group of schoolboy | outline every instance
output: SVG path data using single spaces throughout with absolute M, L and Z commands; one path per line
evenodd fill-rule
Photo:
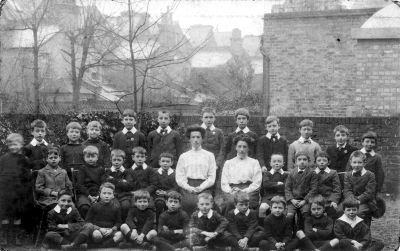
M 197 210 L 190 215 L 181 208 L 182 196 L 175 180 L 174 165 L 184 148 L 179 133 L 170 128 L 170 113 L 163 111 L 158 113 L 159 127 L 146 136 L 135 128 L 136 114 L 131 110 L 124 111 L 122 121 L 124 128 L 115 135 L 112 150 L 100 139 L 101 123 L 92 120 L 87 126 L 88 140 L 81 143 L 80 138 L 82 127 L 77 121 L 67 124 L 68 143 L 59 148 L 48 145 L 44 138 L 46 134 L 46 122 L 37 119 L 31 124 L 33 139 L 28 146 L 23 147 L 22 135 L 11 133 L 6 140 L 9 152 L 0 157 L 0 209 L 2 242 L 16 244 L 21 223 L 24 189 L 28 180 L 26 169 L 37 170 L 36 186 L 37 200 L 48 208 L 49 212 L 47 217 L 48 229 L 43 242 L 43 248 L 60 247 L 64 250 L 86 249 L 88 242 L 95 246 L 128 248 L 135 247 L 147 248 L 153 244 L 160 250 L 186 249 L 204 245 L 211 249 L 216 246 L 230 246 L 235 251 L 257 246 L 260 250 L 292 250 L 300 248 L 306 250 L 380 250 L 384 245 L 378 241 L 372 241 L 370 230 L 371 218 L 377 210 L 375 198 L 382 188 L 384 177 L 381 156 L 373 150 L 378 136 L 373 132 L 365 133 L 362 138 L 363 149 L 358 150 L 348 143 L 349 131 L 345 126 L 339 125 L 334 128 L 335 145 L 329 146 L 326 153 L 321 151 L 319 144 L 311 139 L 313 122 L 306 119 L 299 123 L 300 138 L 290 145 L 278 132 L 280 126 L 278 117 L 270 116 L 265 121 L 267 134 L 259 138 L 247 126 L 250 117 L 248 110 L 241 108 L 234 113 L 238 128 L 225 138 L 222 131 L 214 126 L 215 112 L 211 109 L 205 109 L 202 115 L 203 127 L 207 131 L 202 141 L 202 148 L 214 153 L 218 168 L 222 169 L 223 162 L 235 156 L 234 137 L 245 134 L 253 139 L 249 149 L 249 156 L 258 159 L 263 172 L 263 182 L 260 191 L 261 199 L 257 210 L 249 209 L 249 194 L 239 191 L 234 194 L 235 208 L 222 216 L 210 193 L 198 194 Z M 340 179 L 338 173 L 344 173 L 344 179 Z M 73 185 L 70 179 L 77 180 Z

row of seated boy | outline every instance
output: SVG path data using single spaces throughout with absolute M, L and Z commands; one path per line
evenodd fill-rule
M 146 190 L 135 191 L 134 201 L 135 207 L 131 207 L 126 219 L 122 220 L 119 205 L 113 202 L 115 185 L 107 182 L 100 186 L 100 200 L 90 208 L 84 221 L 72 202 L 72 194 L 66 191 L 61 191 L 58 195 L 57 206 L 48 213 L 48 229 L 43 242 L 43 248 L 55 248 L 60 247 L 64 250 L 86 250 L 89 244 L 99 247 L 113 247 L 117 246 L 122 249 L 138 247 L 146 249 L 153 245 L 159 250 L 170 250 L 191 248 L 195 251 L 197 246 L 206 246 L 209 250 L 219 246 L 228 246 L 235 250 L 242 250 L 253 247 L 257 247 L 261 250 L 292 250 L 296 249 L 311 250 L 380 250 L 384 247 L 380 241 L 372 240 L 369 227 L 357 214 L 359 203 L 356 199 L 346 199 L 343 203 L 344 214 L 334 222 L 324 214 L 325 200 L 320 194 L 310 198 L 311 214 L 305 221 L 304 228 L 293 233 L 292 224 L 285 215 L 286 201 L 282 196 L 276 196 L 271 199 L 271 214 L 266 217 L 263 224 L 259 226 L 256 212 L 249 208 L 249 194 L 240 191 L 234 194 L 235 207 L 224 217 L 213 209 L 213 196 L 205 192 L 198 195 L 197 209 L 190 217 L 181 207 L 182 195 L 175 191 L 168 192 L 166 196 L 167 210 L 160 215 L 157 228 L 155 222 L 155 212 L 149 207 L 150 195 Z

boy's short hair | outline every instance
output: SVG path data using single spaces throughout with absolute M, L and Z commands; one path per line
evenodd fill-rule
M 103 188 L 108 188 L 114 191 L 115 191 L 115 185 L 109 182 L 106 182 L 102 184 L 101 185 L 99 189 L 99 192 L 101 192 Z
M 34 120 L 31 124 L 31 129 L 33 130 L 35 128 L 45 128 L 46 130 L 47 126 L 47 125 L 43 120 L 38 119 Z
M 214 108 L 209 107 L 203 107 L 202 110 L 202 115 L 203 117 L 204 113 L 212 113 L 215 117 L 216 111 Z
M 148 199 L 146 200 L 150 201 L 150 193 L 148 191 L 144 190 L 139 190 L 134 192 L 134 202 L 135 202 L 140 199 Z
M 186 130 L 185 135 L 187 138 L 191 138 L 190 137 L 191 132 L 200 132 L 200 133 L 203 139 L 205 136 L 206 130 L 204 128 L 197 124 L 193 124 L 195 125 L 190 125 Z
M 346 133 L 344 134 L 349 135 L 350 133 L 349 129 L 343 125 L 339 125 L 335 127 L 333 131 L 335 135 L 338 132 L 342 133 Z
M 357 151 L 352 152 L 349 158 L 349 161 L 351 161 L 353 157 L 354 158 L 357 157 L 355 158 L 361 157 L 365 163 L 366 157 L 366 155 L 362 152 L 359 150 L 355 150 Z
M 75 122 L 71 122 L 67 124 L 66 129 L 67 133 L 69 130 L 70 129 L 78 129 L 80 131 L 82 130 L 82 126 L 77 122 L 73 121 Z
M 73 195 L 72 192 L 71 192 L 68 190 L 60 190 L 62 191 L 58 192 L 57 196 L 57 200 L 61 198 L 62 196 L 66 195 L 71 197 L 72 199 Z
M 364 139 L 368 138 L 369 139 L 374 139 L 376 142 L 377 138 L 377 134 L 376 133 L 372 131 L 368 131 L 368 132 L 363 134 L 362 137 L 362 141 L 363 143 Z
M 95 154 L 99 155 L 99 150 L 96 146 L 90 145 L 88 146 L 86 146 L 83 151 L 84 156 L 85 155 L 90 154 Z
M 295 160 L 298 160 L 296 159 L 300 156 L 306 156 L 308 160 L 309 161 L 310 161 L 310 157 L 308 153 L 304 151 L 298 151 L 300 152 L 296 152 L 295 156 Z
M 343 202 L 342 207 L 343 205 L 343 210 L 345 210 L 347 208 L 357 208 L 358 210 L 359 206 L 359 200 L 358 202 L 355 198 L 349 197 L 350 198 L 346 198 Z
M 164 110 L 160 110 L 162 111 L 158 111 L 158 116 L 161 114 L 166 114 L 170 117 L 168 118 L 171 118 L 171 116 L 169 112 Z
M 249 136 L 245 134 L 243 134 L 236 136 L 233 140 L 233 144 L 236 146 L 239 141 L 243 141 L 247 143 L 248 146 L 250 146 L 250 145 L 254 140 Z
M 179 192 L 175 191 L 170 191 L 169 193 L 168 191 L 166 198 L 167 196 L 167 201 L 169 198 L 177 200 L 180 202 L 182 201 L 182 196 Z
M 314 123 L 310 120 L 309 119 L 306 119 L 302 120 L 299 124 L 299 128 L 301 128 L 307 126 L 311 127 L 312 128 L 314 127 Z
M 328 161 L 330 161 L 329 155 L 325 152 L 323 151 L 318 151 L 315 157 L 315 161 L 316 161 L 318 157 L 325 158 L 327 158 Z
M 132 150 L 132 156 L 135 156 L 135 154 L 141 154 L 146 155 L 147 152 L 145 148 L 138 146 L 139 147 L 134 147 Z
M 272 160 L 272 156 L 277 155 L 277 156 L 281 156 L 283 159 L 284 161 L 284 154 L 279 152 L 275 153 L 273 153 L 272 152 L 271 157 Z
M 323 207 L 324 208 L 326 204 L 326 200 L 325 199 L 322 195 L 318 194 L 310 198 L 310 205 L 313 204 L 313 203 Z
M 206 192 L 203 192 L 198 195 L 198 202 L 200 199 L 201 198 L 208 200 L 211 200 L 209 201 L 213 202 L 213 197 L 210 193 Z
M 21 134 L 17 133 L 12 133 L 7 136 L 6 141 L 8 143 L 14 142 L 15 141 L 20 143 L 21 144 L 25 143 L 24 142 L 23 136 Z
M 124 159 L 125 159 L 126 155 L 124 151 L 120 149 L 113 149 L 111 152 L 111 158 L 114 157 L 120 157 Z
M 271 199 L 271 207 L 274 203 L 277 204 L 282 204 L 285 209 L 287 205 L 284 197 L 282 196 L 277 195 L 275 196 Z
M 122 114 L 122 118 L 125 117 L 134 117 L 136 120 L 137 116 L 137 113 L 132 109 L 125 109 Z
M 250 114 L 248 110 L 245 108 L 240 108 L 236 110 L 234 114 L 235 119 L 236 118 L 240 115 L 246 116 L 248 120 L 250 118 Z
M 170 158 L 172 162 L 174 161 L 174 157 L 171 153 L 167 152 L 162 152 L 159 157 L 159 160 L 161 160 L 161 158 Z
M 90 128 L 99 128 L 101 130 L 102 128 L 101 123 L 97 121 L 90 121 L 87 126 L 88 130 Z
M 250 201 L 250 197 L 249 197 L 248 193 L 241 191 L 237 191 L 239 192 L 234 193 L 234 201 L 235 205 L 240 202 L 243 203 L 248 203 Z
M 279 126 L 280 122 L 280 121 L 278 117 L 277 116 L 271 115 L 272 116 L 268 116 L 265 120 L 265 123 L 268 124 L 269 124 L 275 121 L 278 123 Z
M 48 149 L 47 153 L 47 157 L 49 157 L 51 155 L 55 155 L 59 156 L 60 154 L 60 149 L 58 147 L 54 146 L 49 146 Z

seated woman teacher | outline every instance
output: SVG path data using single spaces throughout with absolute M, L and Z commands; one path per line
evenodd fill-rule
M 248 156 L 249 146 L 252 139 L 246 135 L 240 135 L 234 138 L 233 142 L 236 148 L 237 155 L 236 157 L 226 161 L 222 169 L 221 182 L 221 188 L 224 193 L 224 202 L 225 208 L 221 209 L 225 213 L 234 208 L 233 198 L 233 194 L 238 191 L 242 191 L 248 193 L 250 197 L 250 201 L 249 204 L 250 208 L 255 209 L 259 207 L 259 193 L 262 181 L 262 172 L 258 161 Z
M 215 158 L 213 153 L 202 149 L 201 144 L 205 134 L 205 129 L 198 125 L 192 125 L 187 128 L 186 135 L 189 139 L 192 149 L 180 155 L 176 168 L 176 181 L 178 186 L 182 188 L 182 209 L 186 211 L 189 215 L 195 211 L 197 207 L 197 196 L 199 193 L 206 192 L 212 193 L 212 188 L 215 182 L 217 168 Z

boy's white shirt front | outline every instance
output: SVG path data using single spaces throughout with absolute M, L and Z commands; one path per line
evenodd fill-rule
M 242 132 L 246 133 L 250 132 L 250 130 L 247 126 L 243 129 L 241 129 L 238 127 L 236 128 L 235 133 L 237 133 L 241 131 L 244 131 Z
M 129 131 L 133 134 L 134 134 L 138 131 L 137 130 L 135 127 L 132 127 L 132 129 L 128 130 L 125 126 L 122 131 L 123 134 L 127 134 Z
M 135 170 L 137 167 L 136 163 L 134 163 L 131 168 L 133 169 L 131 170 Z M 147 167 L 148 167 L 146 163 L 143 163 L 142 168 L 143 166 L 143 170 L 147 169 Z
M 241 212 L 236 208 L 234 210 L 234 215 L 236 215 Z M 247 209 L 246 213 L 245 211 L 245 216 L 248 216 L 250 212 L 250 209 Z
M 366 171 L 367 172 L 365 168 L 364 167 L 361 171 L 361 175 L 362 177 L 365 173 L 366 175 Z M 356 171 L 354 170 L 353 170 L 352 173 L 353 176 Z
M 337 143 L 336 146 L 336 148 L 345 148 L 347 146 L 347 142 L 345 143 L 341 146 Z
M 213 124 L 208 128 L 212 131 L 216 129 L 216 128 Z M 207 129 L 207 127 L 203 122 L 201 125 L 202 128 Z
M 61 207 L 58 205 L 56 205 L 56 207 L 54 209 L 55 212 L 60 213 L 61 211 Z M 70 207 L 68 208 L 66 213 L 68 214 L 71 213 L 72 209 L 72 207 Z
M 122 165 L 118 170 L 116 167 L 112 166 L 110 169 L 112 173 L 113 172 L 119 171 L 124 172 L 125 170 L 125 169 Z
M 328 167 L 327 167 L 323 170 L 327 173 L 330 173 L 331 169 Z M 322 171 L 318 168 L 320 167 L 316 167 L 315 169 L 315 173 L 317 173 L 317 174 L 321 172 Z
M 358 216 L 356 216 L 354 220 L 350 219 L 347 215 L 343 214 L 340 218 L 337 219 L 340 220 L 341 220 L 347 223 L 353 228 L 359 223 L 364 220 Z
M 211 218 L 213 214 L 213 210 L 211 208 L 207 214 L 207 218 L 210 219 Z M 200 218 L 204 215 L 203 214 L 200 210 L 198 213 L 198 218 Z
M 373 149 L 369 152 L 367 152 L 365 148 L 362 148 L 360 151 L 364 154 L 368 153 L 372 156 L 375 156 L 376 154 L 374 150 Z
M 170 126 L 167 126 L 165 129 L 167 130 L 167 134 L 169 134 L 172 130 Z M 160 126 L 156 129 L 157 133 L 161 133 L 162 128 L 160 127 L 162 126 Z
M 167 175 L 168 174 L 169 175 L 173 173 L 175 171 L 171 168 L 169 168 L 168 171 Z M 158 170 L 158 173 L 161 174 L 162 174 L 163 170 L 163 169 L 161 166 Z
M 271 140 L 272 134 L 268 132 L 266 135 L 266 136 L 269 140 L 270 138 Z M 279 140 L 281 136 L 279 135 L 281 134 L 277 133 L 275 135 L 277 138 Z
M 32 146 L 41 145 L 39 144 L 44 144 L 46 147 L 48 144 L 49 143 L 44 140 L 44 138 L 41 142 L 37 141 L 34 137 L 30 143 Z
M 269 171 L 271 174 L 272 175 L 277 172 L 278 172 L 283 175 L 284 173 L 283 169 L 281 168 L 280 167 L 279 171 L 277 171 L 273 168 L 272 167 L 270 171 Z
M 299 136 L 301 137 L 297 140 L 301 143 L 305 143 L 305 141 L 310 141 L 311 144 L 313 141 L 311 138 L 311 137 L 307 139 L 303 138 L 305 137 Z

